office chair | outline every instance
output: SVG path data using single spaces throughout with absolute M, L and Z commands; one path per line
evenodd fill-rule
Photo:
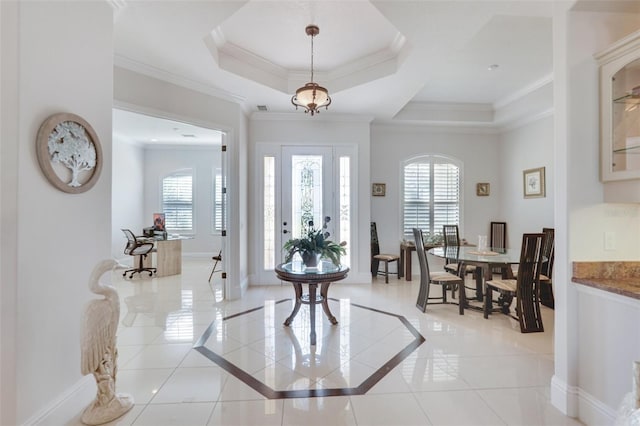
M 128 269 L 124 271 L 123 276 L 125 278 L 128 272 L 130 280 L 135 273 L 148 272 L 150 277 L 156 272 L 156 268 L 143 266 L 143 258 L 153 251 L 155 245 L 151 242 L 144 242 L 138 241 L 132 231 L 128 229 L 121 229 L 127 238 L 127 245 L 125 246 L 124 253 L 131 256 L 139 256 L 139 264 L 137 268 Z M 134 264 L 135 266 L 135 259 Z

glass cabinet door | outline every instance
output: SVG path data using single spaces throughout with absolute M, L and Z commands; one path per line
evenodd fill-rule
M 601 178 L 603 182 L 619 180 L 640 179 L 640 32 L 636 32 L 618 42 L 595 57 L 601 65 L 600 74 L 601 150 Z
M 633 171 L 640 171 L 640 59 L 636 59 L 615 73 L 611 80 L 613 101 L 612 110 L 612 161 L 611 168 L 612 172 Z

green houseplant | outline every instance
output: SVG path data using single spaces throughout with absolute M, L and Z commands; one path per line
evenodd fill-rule
M 317 261 L 321 258 L 329 259 L 337 267 L 340 263 L 340 256 L 346 254 L 345 246 L 347 242 L 336 243 L 328 239 L 330 234 L 326 232 L 327 224 L 331 219 L 325 216 L 325 222 L 322 229 L 316 230 L 314 227 L 313 221 L 309 221 L 307 229 L 303 236 L 299 238 L 292 239 L 286 242 L 283 247 L 286 252 L 285 261 L 289 263 L 297 252 L 300 255 L 305 265 L 309 267 L 313 267 L 317 266 Z

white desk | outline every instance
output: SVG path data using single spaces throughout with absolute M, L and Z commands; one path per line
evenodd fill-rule
M 150 237 L 148 241 L 153 241 L 155 246 L 155 258 L 156 276 L 159 277 L 181 274 L 182 264 L 182 239 L 188 239 L 188 237 L 170 237 L 166 240 L 156 240 Z M 143 267 L 153 267 L 153 255 L 143 258 Z

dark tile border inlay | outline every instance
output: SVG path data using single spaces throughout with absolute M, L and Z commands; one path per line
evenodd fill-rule
M 222 356 L 203 346 L 211 335 L 215 322 L 212 322 L 195 344 L 194 349 L 268 399 L 308 398 L 313 397 L 360 395 L 365 394 L 387 374 L 397 366 L 426 340 L 413 325 L 403 316 L 358 304 L 351 302 L 351 306 L 372 311 L 381 314 L 396 317 L 409 331 L 416 338 L 412 342 L 390 359 L 357 387 L 298 390 L 283 390 L 279 391 L 273 389 L 227 360 Z M 224 321 L 264 309 L 264 305 L 255 308 L 228 316 L 221 319 Z M 290 299 L 283 299 L 276 302 L 278 304 L 292 300 Z M 335 297 L 328 300 L 339 302 Z

